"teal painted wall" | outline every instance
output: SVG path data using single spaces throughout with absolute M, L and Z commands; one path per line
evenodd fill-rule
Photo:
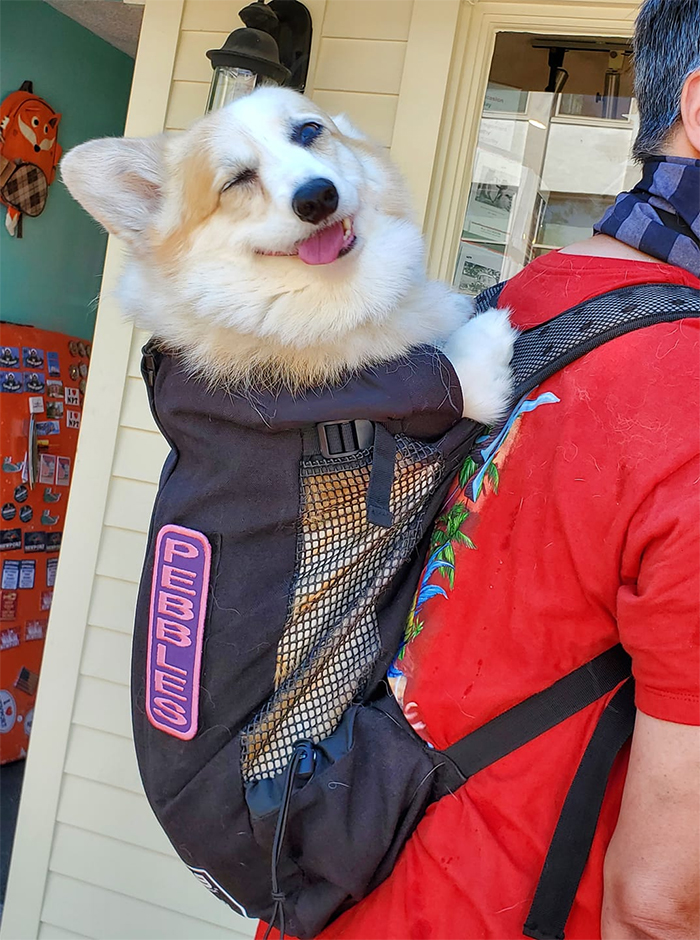
M 0 101 L 27 79 L 34 82 L 34 91 L 62 115 L 57 138 L 64 152 L 89 138 L 123 134 L 134 60 L 40 0 L 0 0 Z M 92 337 L 107 237 L 70 196 L 57 175 L 49 190 L 45 211 L 36 218 L 23 217 L 23 239 L 11 238 L 4 227 L 5 206 L 0 205 L 0 319 L 87 338 Z

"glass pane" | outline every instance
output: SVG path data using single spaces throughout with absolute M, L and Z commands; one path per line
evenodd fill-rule
M 469 195 L 457 258 L 454 283 L 460 291 L 473 294 L 516 273 L 534 257 L 590 236 L 592 227 L 620 190 L 627 188 L 639 175 L 630 157 L 637 124 L 636 104 L 632 95 L 631 47 L 626 39 L 546 37 L 520 33 L 500 33 L 497 40 L 483 107 Z
M 631 97 L 617 96 L 612 97 L 609 107 L 612 109 L 612 113 L 606 113 L 606 96 L 602 94 L 590 95 L 561 93 L 556 111 L 558 115 L 563 115 L 593 118 L 599 120 L 610 120 L 621 119 L 628 120 L 632 101 Z
M 483 108 L 484 113 L 493 112 L 518 113 L 524 113 L 527 109 L 528 93 L 520 89 L 512 88 L 489 81 Z

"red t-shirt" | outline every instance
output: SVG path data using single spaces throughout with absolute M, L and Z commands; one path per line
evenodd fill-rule
M 442 590 L 421 603 L 393 686 L 414 729 L 441 749 L 620 641 L 632 656 L 638 708 L 653 717 L 687 724 L 700 724 L 699 689 L 700 504 L 698 497 L 700 434 L 700 321 L 688 320 L 651 326 L 608 342 L 536 388 L 496 452 L 478 495 L 460 493 L 454 512 L 467 516 L 452 544 L 454 585 L 445 566 L 427 579 Z M 473 777 L 455 794 L 430 807 L 402 853 L 390 878 L 323 932 L 321 937 L 363 940 L 519 939 L 562 802 L 608 696 Z M 673 282 L 700 287 L 699 279 L 668 265 L 551 253 L 535 261 L 507 284 L 499 304 L 511 307 L 516 326 L 531 327 L 590 297 L 630 283 Z M 627 760 L 624 752 L 614 767 L 589 860 L 567 925 L 567 940 L 600 938 L 603 857 L 617 819 Z

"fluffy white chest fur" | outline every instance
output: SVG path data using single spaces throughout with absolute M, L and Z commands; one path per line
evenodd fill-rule
M 491 311 L 474 318 L 471 300 L 426 277 L 421 232 L 414 223 L 403 180 L 381 150 L 341 118 L 332 119 L 311 101 L 287 89 L 263 88 L 198 121 L 188 131 L 146 139 L 110 138 L 91 141 L 72 150 L 61 163 L 63 178 L 74 197 L 109 231 L 124 239 L 131 251 L 119 292 L 126 312 L 169 347 L 182 351 L 193 370 L 214 382 L 236 386 L 281 380 L 296 389 L 334 380 L 349 371 L 403 355 L 409 348 L 426 344 L 440 347 L 452 361 L 462 385 L 465 415 L 489 423 L 500 416 L 508 400 L 513 333 L 505 311 Z

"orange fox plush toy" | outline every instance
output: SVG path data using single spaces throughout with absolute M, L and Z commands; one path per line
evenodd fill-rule
M 57 138 L 58 125 L 61 118 L 43 99 L 33 94 L 32 82 L 24 82 L 21 89 L 8 95 L 0 106 L 0 199 L 7 207 L 6 227 L 11 235 L 15 234 L 23 211 L 31 215 L 39 215 L 45 206 L 47 186 L 54 180 L 56 166 L 62 154 Z

